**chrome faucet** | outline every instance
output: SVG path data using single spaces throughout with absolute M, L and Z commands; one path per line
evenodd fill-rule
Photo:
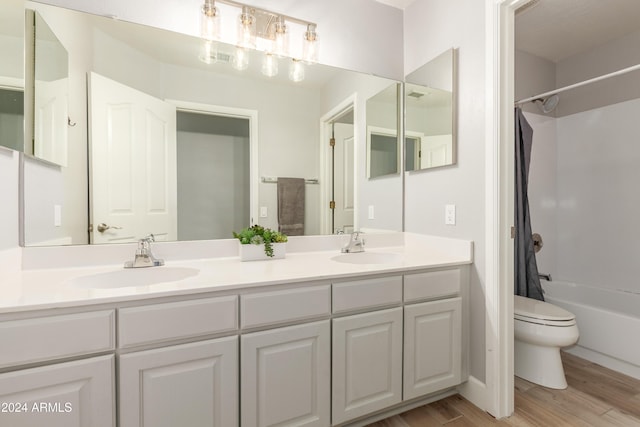
M 137 268 L 159 266 L 164 265 L 164 260 L 155 258 L 151 251 L 151 243 L 156 241 L 152 233 L 147 236 L 139 240 L 134 260 L 125 262 L 124 267 L 127 268 Z
M 341 250 L 342 253 L 353 253 L 364 252 L 364 246 L 365 242 L 363 238 L 360 237 L 361 232 L 356 231 L 352 233 L 349 241 Z

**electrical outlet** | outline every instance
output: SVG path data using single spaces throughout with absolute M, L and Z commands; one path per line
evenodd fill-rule
M 268 211 L 266 206 L 261 206 L 260 209 L 259 216 L 262 218 L 266 218 L 268 215 Z
M 456 223 L 456 206 L 452 204 L 447 204 L 449 205 L 445 205 L 445 224 L 448 225 L 455 225 Z
M 368 219 L 371 220 L 375 219 L 374 206 L 375 205 L 369 205 L 368 208 Z

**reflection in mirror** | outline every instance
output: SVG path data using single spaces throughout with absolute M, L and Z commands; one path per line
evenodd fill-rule
M 0 145 L 18 151 L 23 151 L 24 147 L 24 19 L 23 0 L 3 0 L 0 10 Z
M 63 168 L 25 160 L 24 177 L 24 240 L 27 245 L 106 243 L 132 241 L 152 232 L 161 240 L 184 240 L 231 238 L 231 232 L 252 223 L 278 229 L 277 177 L 305 178 L 304 235 L 315 235 L 358 226 L 366 209 L 356 209 L 359 202 L 384 206 L 379 215 L 365 224 L 372 228 L 401 230 L 401 203 L 387 209 L 390 192 L 377 189 L 375 185 L 364 185 L 364 158 L 366 140 L 365 101 L 386 87 L 398 84 L 391 80 L 317 64 L 307 65 L 280 57 L 277 76 L 267 77 L 262 72 L 263 53 L 248 50 L 248 67 L 241 72 L 233 68 L 236 47 L 218 43 L 216 61 L 201 62 L 202 40 L 191 36 L 45 5 L 32 3 L 69 53 L 69 112 L 77 126 L 68 128 L 69 137 L 68 164 Z M 334 181 L 329 161 L 329 144 L 319 134 L 325 134 L 325 117 L 349 98 L 353 96 L 353 137 L 344 157 L 350 163 L 340 170 L 347 174 L 344 200 L 351 217 L 331 227 L 331 185 Z M 304 66 L 304 80 L 293 79 L 288 67 Z M 380 127 L 396 128 L 397 109 L 389 110 L 392 125 L 381 122 Z M 402 194 L 400 185 L 392 191 Z
M 398 85 L 393 84 L 369 99 L 366 106 L 367 116 L 367 175 L 369 179 L 398 173 L 400 168 L 400 146 L 398 142 L 397 109 Z
M 408 75 L 405 80 L 405 131 L 406 163 L 405 170 L 410 171 L 426 169 L 455 164 L 456 160 L 455 89 L 455 52 L 452 48 L 427 63 Z
M 38 158 L 62 166 L 67 165 L 68 90 L 68 53 L 51 29 L 40 15 L 36 11 L 35 17 L 34 94 L 34 106 L 33 155 Z

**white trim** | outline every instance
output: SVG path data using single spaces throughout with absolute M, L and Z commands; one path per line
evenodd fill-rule
M 469 376 L 468 381 L 458 387 L 458 391 L 463 397 L 482 409 L 486 409 L 488 405 L 487 402 L 488 397 L 487 388 L 486 384 L 482 382 L 473 376 Z
M 486 106 L 486 150 L 485 154 L 486 174 L 486 221 L 485 225 L 486 245 L 486 377 L 487 399 L 485 409 L 497 418 L 509 416 L 514 410 L 513 345 L 513 245 L 510 236 L 510 229 L 513 223 L 514 151 L 513 143 L 514 127 L 513 111 L 514 91 L 514 11 L 531 0 L 486 0 Z
M 320 208 L 320 234 L 332 234 L 335 232 L 331 228 L 329 211 L 325 203 L 330 200 L 331 166 L 329 159 L 330 148 L 328 142 L 331 137 L 331 122 L 350 109 L 353 109 L 354 125 L 354 178 L 354 194 L 358 194 L 358 172 L 357 167 L 358 163 L 357 150 L 359 140 L 357 127 L 355 123 L 357 116 L 357 94 L 353 93 L 323 115 L 320 119 L 320 137 L 319 142 L 320 174 L 319 178 L 320 190 L 319 192 L 320 198 L 319 204 Z M 358 204 L 356 200 L 354 204 L 354 229 L 358 231 Z
M 259 194 L 258 190 L 259 186 L 259 152 L 258 111 L 255 110 L 191 102 L 171 99 L 164 100 L 172 104 L 180 111 L 204 113 L 230 117 L 248 119 L 250 123 L 250 205 L 251 225 L 255 224 L 259 216 L 259 212 L 258 208 L 259 202 Z

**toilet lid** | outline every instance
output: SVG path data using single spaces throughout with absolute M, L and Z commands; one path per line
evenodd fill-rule
M 534 299 L 515 295 L 514 298 L 514 317 L 517 319 L 524 320 L 536 323 L 540 323 L 540 321 L 551 321 L 554 323 L 570 322 L 575 320 L 575 315 L 570 312 L 552 304 Z

